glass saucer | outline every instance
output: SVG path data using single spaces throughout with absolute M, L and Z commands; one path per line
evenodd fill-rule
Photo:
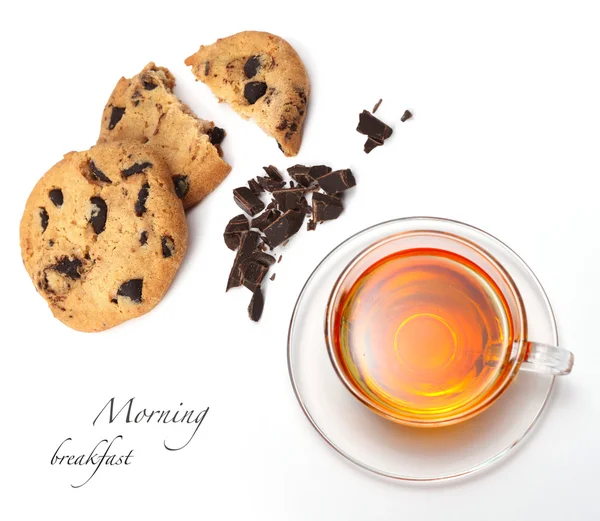
M 339 245 L 322 260 L 306 282 L 297 300 L 291 320 L 288 339 L 288 366 L 294 392 L 307 418 L 327 443 L 343 456 L 360 467 L 380 475 L 404 481 L 436 481 L 462 477 L 485 469 L 504 458 L 530 433 L 548 402 L 554 383 L 554 376 L 520 371 L 511 385 L 491 407 L 474 418 L 452 426 L 428 429 L 408 427 L 388 421 L 369 410 L 350 393 L 338 378 L 328 354 L 324 333 L 325 312 L 330 293 L 339 275 L 353 258 L 376 241 L 402 232 L 430 230 L 452 233 L 471 240 L 492 255 L 511 275 L 522 296 L 526 315 L 530 340 L 558 346 L 558 335 L 551 305 L 539 281 L 522 259 L 501 241 L 481 230 L 460 222 L 430 217 L 415 217 L 394 220 L 375 225 L 354 235 Z

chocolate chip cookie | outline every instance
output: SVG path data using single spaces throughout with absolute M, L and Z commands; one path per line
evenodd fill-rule
M 186 65 L 190 66 L 197 79 L 208 85 L 220 101 L 227 101 L 243 118 L 252 119 L 270 136 L 275 138 L 280 148 L 286 156 L 295 156 L 299 151 L 310 89 L 309 80 L 304 66 L 299 56 L 289 43 L 277 36 L 265 32 L 245 31 L 220 40 L 210 46 L 201 46 L 200 50 L 185 60 Z
M 79 331 L 101 331 L 150 311 L 164 296 L 179 267 L 187 247 L 187 228 L 183 206 L 175 192 L 170 172 L 164 160 L 148 146 L 134 142 L 100 144 L 87 151 L 68 153 L 42 177 L 33 190 L 27 202 L 20 226 L 21 247 L 24 264 L 38 291 L 47 301 L 54 315 L 65 324 Z
M 172 91 L 176 81 L 168 69 L 149 63 L 139 74 L 130 79 L 120 78 L 104 110 L 98 143 L 113 141 L 134 140 L 147 144 L 165 159 L 172 173 L 174 186 L 186 209 L 196 204 L 218 186 L 232 169 L 220 156 L 220 144 L 224 137 L 224 131 L 210 122 L 196 117 L 188 106 L 179 100 Z

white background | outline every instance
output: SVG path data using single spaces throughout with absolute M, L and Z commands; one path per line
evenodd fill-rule
M 0 13 L 2 173 L 1 315 L 2 335 L 0 439 L 2 450 L 0 519 L 207 519 L 314 520 L 470 519 L 599 520 L 597 483 L 600 433 L 599 253 L 600 30 L 597 2 L 345 2 L 335 6 L 320 2 L 214 1 L 208 2 L 78 2 L 69 8 L 58 2 L 4 2 Z M 577 355 L 574 373 L 560 381 L 542 422 L 514 456 L 483 475 L 439 486 L 408 486 L 376 478 L 344 461 L 318 437 L 298 407 L 286 371 L 286 329 L 297 293 L 316 264 L 336 243 L 369 224 L 407 215 L 445 216 L 477 225 L 508 243 L 529 263 L 546 288 L 558 318 L 561 343 Z M 222 186 L 188 215 L 192 244 L 171 290 L 154 312 L 102 334 L 75 333 L 54 319 L 21 265 L 17 228 L 27 196 L 39 177 L 67 151 L 87 149 L 97 139 L 102 109 L 118 78 L 135 74 L 150 60 L 170 68 L 178 80 L 176 91 L 199 115 L 227 129 L 223 153 L 234 169 Z M 265 317 L 256 325 L 245 317 L 249 291 L 223 292 L 233 255 L 222 243 L 222 228 L 237 211 L 230 192 L 271 162 L 282 169 L 297 162 L 352 168 L 359 182 L 341 219 L 295 237 L 285 251 L 275 282 L 268 284 Z M 303 147 L 297 159 L 285 159 L 271 139 L 216 100 L 206 86 L 196 82 L 182 61 L 202 44 L 247 29 L 267 30 L 288 39 L 303 58 L 313 85 Z M 91 423 L 112 396 L 122 403 L 135 395 L 136 408 L 211 408 L 204 424 L 188 448 L 172 454 L 162 448 L 162 439 L 183 440 L 190 433 L 183 427 Z M 76 491 L 69 485 L 84 481 L 91 470 L 51 466 L 50 459 L 61 440 L 71 436 L 73 452 L 89 452 L 100 439 L 124 434 L 121 450 L 135 449 L 132 466 L 101 469 L 89 483 Z M 362 151 L 364 138 L 355 132 L 358 113 L 384 98 L 377 115 L 395 127 L 392 139 L 367 157 Z M 407 107 L 415 118 L 403 125 L 398 120 Z

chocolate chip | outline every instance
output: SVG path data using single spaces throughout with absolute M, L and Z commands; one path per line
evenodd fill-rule
M 76 257 L 70 258 L 66 256 L 61 257 L 63 258 L 58 259 L 57 263 L 53 266 L 51 268 L 63 275 L 73 280 L 77 280 L 81 278 L 79 270 L 82 266 L 82 261 Z
M 256 180 L 261 188 L 265 191 L 269 192 L 273 192 L 275 190 L 282 189 L 285 185 L 285 181 L 277 181 L 267 176 L 257 176 Z
M 333 195 L 341 192 L 356 185 L 355 179 L 350 169 L 344 169 L 331 172 L 320 177 L 318 180 L 319 187 L 328 194 Z
M 340 199 L 337 197 L 318 192 L 314 192 L 312 200 L 313 212 L 313 220 L 316 222 L 321 222 L 335 219 L 339 217 L 343 210 L 343 205 Z
M 209 139 L 211 143 L 212 144 L 216 146 L 221 144 L 225 136 L 225 132 L 224 129 L 214 126 L 216 127 L 214 127 L 208 131 Z
M 359 116 L 359 123 L 356 130 L 360 133 L 366 135 L 375 140 L 381 143 L 392 135 L 393 131 L 390 127 L 364 109 Z
M 271 281 L 274 281 L 276 277 L 276 273 L 273 273 L 271 277 L 270 278 Z
M 91 159 L 88 163 L 91 175 L 94 179 L 110 184 L 112 183 L 111 179 L 106 176 L 95 164 Z
M 55 243 L 54 244 L 54 240 L 50 239 L 48 242 L 49 247 L 53 247 Z
M 271 248 L 274 248 L 288 240 L 292 236 L 298 232 L 302 225 L 305 214 L 295 210 L 289 210 L 279 217 L 272 223 L 264 229 L 265 238 Z
M 259 286 L 254 292 L 249 305 L 248 309 L 248 313 L 251 320 L 256 322 L 259 321 L 262 315 L 264 307 L 264 299 L 261 288 Z
M 263 167 L 263 169 L 267 174 L 270 178 L 276 181 L 283 181 L 283 177 L 282 176 L 276 167 L 272 165 L 270 165 L 266 167 Z
M 224 232 L 224 241 L 228 248 L 235 251 L 239 247 L 242 233 L 249 231 L 249 224 L 245 215 L 239 214 L 230 220 L 227 225 Z
M 241 208 L 247 213 L 253 216 L 264 209 L 265 205 L 256 194 L 255 194 L 247 187 L 240 187 L 233 190 L 234 199 L 236 203 Z
M 64 200 L 63 195 L 63 193 L 61 189 L 53 189 L 49 191 L 49 197 L 51 201 L 56 207 L 60 208 L 63 204 Z
M 283 212 L 294 209 L 299 209 L 303 196 L 305 192 L 305 188 L 302 187 L 298 188 L 290 188 L 273 191 L 273 199 L 276 201 L 278 209 Z
M 277 259 L 277 263 L 280 263 L 282 259 L 282 255 L 279 255 L 279 258 Z
M 207 76 L 209 75 L 211 66 L 210 65 L 210 61 L 206 61 L 205 64 L 204 68 L 204 72 L 205 76 Z
M 124 114 L 126 109 L 121 107 L 117 107 L 113 106 L 110 118 L 108 129 L 112 131 L 122 118 Z
M 173 256 L 175 252 L 175 244 L 173 238 L 169 236 L 163 236 L 161 240 L 162 254 L 164 258 L 169 258 Z
M 312 231 L 316 230 L 317 224 L 317 222 L 312 219 L 310 219 L 307 223 L 307 229 L 308 231 Z
M 39 209 L 40 222 L 43 234 L 46 230 L 48 226 L 49 222 L 49 216 L 45 208 L 41 207 Z
M 377 140 L 370 137 L 368 137 L 365 143 L 364 148 L 364 152 L 368 154 L 369 153 L 375 148 L 383 145 L 383 142 Z
M 263 82 L 248 82 L 245 86 L 244 91 L 244 95 L 249 104 L 253 105 L 259 99 L 266 93 L 267 89 L 267 84 Z
M 248 185 L 254 194 L 258 195 L 263 192 L 265 191 L 255 179 L 251 179 L 248 181 Z
M 138 197 L 135 203 L 134 208 L 136 216 L 140 217 L 147 211 L 146 204 L 149 195 L 150 184 L 147 181 L 141 188 L 138 193 Z
M 125 297 L 130 299 L 136 303 L 142 303 L 143 279 L 132 279 L 123 283 L 119 288 L 117 292 L 117 296 Z
M 252 219 L 251 223 L 251 227 L 263 231 L 266 227 L 277 219 L 281 215 L 278 211 L 268 208 L 257 216 Z
M 402 117 L 401 118 L 401 122 L 404 122 L 409 119 L 413 117 L 413 115 L 409 110 L 405 110 L 405 111 Z
M 131 167 L 122 170 L 122 177 L 127 178 L 133 175 L 143 173 L 144 170 L 153 166 L 151 162 L 143 162 L 141 163 L 134 163 Z
M 148 77 L 144 77 L 142 81 L 144 89 L 150 91 L 155 89 L 158 85 L 153 82 L 151 78 L 147 76 Z
M 298 164 L 286 169 L 291 178 L 295 180 L 298 184 L 307 188 L 313 184 L 314 180 L 311 176 L 308 175 L 310 167 L 303 165 Z
M 184 175 L 174 175 L 172 178 L 173 180 L 175 192 L 179 199 L 184 199 L 188 192 L 190 187 L 189 182 L 188 176 Z
M 376 112 L 380 106 L 382 102 L 382 99 L 379 99 L 379 100 L 374 106 L 372 110 L 373 115 Z
M 246 62 L 244 66 L 244 71 L 246 78 L 250 79 L 256 75 L 259 68 L 260 68 L 261 64 L 258 56 L 251 56 Z
M 139 239 L 141 247 L 142 246 L 146 245 L 148 241 L 148 232 L 146 231 L 142 231 Z
M 107 207 L 106 203 L 102 198 L 95 196 L 90 199 L 91 205 L 91 210 L 90 223 L 94 231 L 98 235 L 104 231 L 107 218 Z
M 242 232 L 241 235 L 240 244 L 228 279 L 226 291 L 234 287 L 241 286 L 242 282 L 240 267 L 243 261 L 250 257 L 255 250 L 259 239 L 259 234 L 253 230 L 248 232 Z

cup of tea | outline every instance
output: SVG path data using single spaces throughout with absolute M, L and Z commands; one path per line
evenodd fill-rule
M 527 318 L 518 288 L 505 268 L 489 253 L 473 242 L 456 234 L 431 230 L 417 230 L 388 237 L 371 245 L 350 262 L 339 277 L 329 298 L 325 322 L 326 344 L 332 364 L 341 381 L 356 398 L 374 412 L 394 422 L 417 427 L 437 427 L 461 422 L 479 414 L 495 402 L 509 386 L 519 371 L 529 371 L 557 375 L 569 374 L 573 365 L 573 354 L 562 348 L 537 342 L 528 336 Z

